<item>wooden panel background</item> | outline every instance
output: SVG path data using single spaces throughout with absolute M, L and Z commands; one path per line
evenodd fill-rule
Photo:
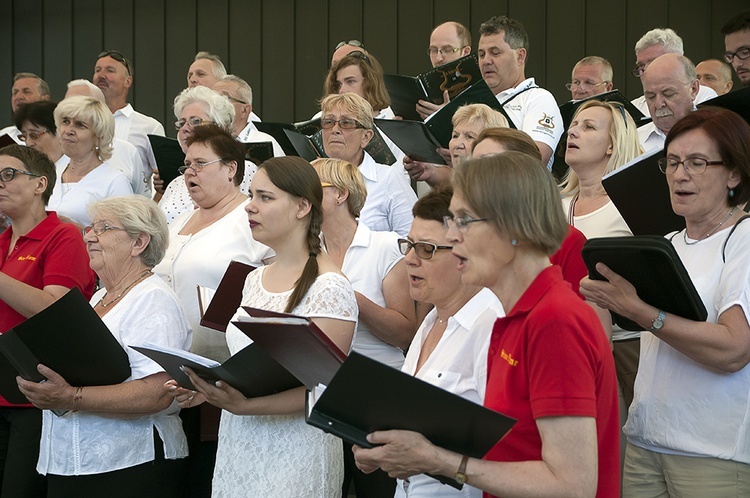
M 473 49 L 477 46 L 479 25 L 493 15 L 508 15 L 523 22 L 531 38 L 526 74 L 551 91 L 560 102 L 570 98 L 564 86 L 576 61 L 586 55 L 600 55 L 611 61 L 615 70 L 615 86 L 632 98 L 642 93 L 639 80 L 629 74 L 634 62 L 633 46 L 640 36 L 651 28 L 671 26 L 684 38 L 686 55 L 696 62 L 711 57 L 720 57 L 724 50 L 720 27 L 732 15 L 748 7 L 744 0 L 491 0 L 0 0 L 0 96 L 0 126 L 10 122 L 10 90 L 14 73 L 28 71 L 41 75 L 50 85 L 55 101 L 63 97 L 66 82 L 78 78 L 91 78 L 97 54 L 104 49 L 118 49 L 133 61 L 135 81 L 129 97 L 135 108 L 162 121 L 171 135 L 173 118 L 171 107 L 174 97 L 184 88 L 186 71 L 196 51 L 207 50 L 220 56 L 230 72 L 247 80 L 254 89 L 254 110 L 266 120 L 295 121 L 306 119 L 316 112 L 332 49 L 341 40 L 359 39 L 381 62 L 387 73 L 416 74 L 430 68 L 426 50 L 431 27 L 448 20 L 460 21 L 471 29 Z

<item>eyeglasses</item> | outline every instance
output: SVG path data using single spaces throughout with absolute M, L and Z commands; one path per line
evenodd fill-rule
M 431 56 L 435 56 L 439 54 L 442 55 L 447 55 L 455 53 L 462 49 L 461 47 L 451 48 L 444 48 L 440 49 L 436 47 L 428 47 L 428 54 Z
M 413 247 L 418 258 L 425 260 L 433 259 L 432 258 L 437 250 L 449 250 L 453 249 L 453 246 L 438 245 L 433 243 L 425 242 L 413 242 L 407 239 L 398 239 L 399 249 L 403 255 L 407 255 Z
M 22 141 L 22 142 L 26 142 L 29 138 L 34 141 L 38 140 L 44 134 L 51 133 L 47 130 L 36 132 L 38 131 L 30 131 L 27 133 L 23 133 L 18 135 L 18 139 Z
M 358 58 L 362 60 L 371 68 L 372 68 L 372 63 L 369 57 L 364 52 L 357 50 L 355 50 L 346 55 L 345 57 L 351 57 Z
M 341 129 L 347 129 L 345 130 L 356 129 L 363 129 L 366 127 L 356 120 L 349 118 L 344 118 L 337 120 L 330 118 L 321 119 L 321 129 L 332 129 L 337 122 Z
M 17 173 L 20 173 L 28 176 L 35 177 L 41 177 L 42 175 L 32 173 L 28 171 L 16 169 L 11 167 L 6 167 L 0 171 L 0 180 L 4 182 L 8 182 L 12 181 Z
M 676 158 L 670 157 L 666 157 L 658 160 L 658 165 L 661 172 L 667 174 L 674 174 L 681 163 L 686 171 L 689 175 L 699 175 L 705 173 L 707 166 L 720 165 L 725 165 L 725 161 L 710 161 L 699 157 L 693 158 L 687 158 L 682 161 L 678 161 Z
M 175 122 L 175 129 L 179 131 L 187 124 L 192 128 L 202 125 L 209 124 L 214 124 L 214 122 L 209 120 L 205 120 L 201 118 L 195 117 L 186 120 L 185 119 L 181 119 Z
M 735 52 L 725 52 L 723 59 L 729 64 L 731 64 L 736 56 L 740 60 L 747 60 L 750 56 L 750 47 L 742 47 Z
M 196 162 L 188 163 L 178 168 L 178 172 L 183 176 L 187 170 L 190 169 L 195 173 L 199 173 L 207 166 L 214 163 L 221 162 L 225 160 L 224 158 L 219 158 L 214 160 L 206 162 Z
M 633 68 L 632 73 L 635 77 L 640 78 L 643 74 L 648 65 L 653 61 L 649 61 L 644 64 L 639 63 Z
M 444 216 L 443 219 L 444 227 L 448 230 L 450 230 L 452 224 L 455 224 L 456 228 L 461 232 L 465 233 L 468 229 L 468 226 L 472 223 L 489 221 L 485 218 L 477 218 L 475 219 L 468 215 L 464 215 L 460 217 Z
M 609 82 L 605 81 L 598 83 L 594 83 L 590 81 L 581 82 L 577 81 L 573 81 L 564 85 L 568 90 L 572 90 L 575 88 L 579 88 L 583 89 L 594 88 L 607 84 Z
M 97 237 L 103 235 L 106 231 L 115 230 L 126 230 L 125 228 L 108 225 L 106 221 L 100 221 L 84 227 L 83 233 L 85 235 L 93 231 Z
M 342 41 L 337 44 L 335 50 L 337 50 L 342 47 L 346 45 L 354 46 L 355 47 L 364 48 L 364 47 L 363 43 L 357 40 L 350 40 L 348 41 Z
M 233 102 L 239 103 L 240 104 L 245 105 L 248 103 L 244 101 L 230 96 L 229 95 L 225 95 L 226 98 Z
M 117 61 L 121 63 L 125 66 L 129 76 L 131 76 L 132 72 L 130 63 L 128 60 L 121 52 L 113 50 L 107 50 L 109 51 L 104 51 L 99 54 L 97 58 L 100 59 L 100 58 L 108 56 Z

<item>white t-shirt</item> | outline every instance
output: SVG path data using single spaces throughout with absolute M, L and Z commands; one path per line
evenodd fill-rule
M 750 364 L 735 373 L 720 371 L 692 360 L 649 332 L 644 332 L 641 337 L 641 350 L 639 368 L 635 383 L 635 392 L 624 431 L 630 443 L 655 452 L 689 456 L 712 457 L 750 464 Z M 722 247 L 728 236 L 730 228 L 722 230 L 705 239 L 686 242 L 683 237 L 684 231 L 677 233 L 671 240 L 708 312 L 707 323 L 717 323 L 719 316 L 730 307 L 737 305 L 743 310 L 746 320 L 750 320 L 750 236 L 750 219 L 739 224 L 727 243 L 725 252 L 726 262 L 722 262 Z
M 184 309 L 194 334 L 191 352 L 222 362 L 229 357 L 229 352 L 223 332 L 201 326 L 197 290 L 197 285 L 212 289 L 216 289 L 230 262 L 234 260 L 246 263 L 256 267 L 262 265 L 263 260 L 273 256 L 273 250 L 254 240 L 248 224 L 247 215 L 242 204 L 209 226 L 192 235 L 179 235 L 180 231 L 196 212 L 195 210 L 185 213 L 176 219 L 169 227 L 169 245 L 163 260 L 154 268 L 154 272 L 165 280 L 174 290 Z
M 59 417 L 48 410 L 43 411 L 42 433 L 37 471 L 44 475 L 83 475 L 98 474 L 131 467 L 155 460 L 154 426 L 164 443 L 163 450 L 167 459 L 184 458 L 188 453 L 187 443 L 178 414 L 178 405 L 174 402 L 168 408 L 155 414 L 129 418 L 113 418 L 86 411 L 71 412 Z M 153 275 L 133 287 L 102 319 L 105 324 L 128 354 L 131 367 L 131 376 L 126 382 L 143 378 L 164 371 L 158 364 L 127 346 L 147 343 L 186 350 L 191 343 L 191 330 L 175 294 L 158 276 Z M 93 307 L 107 291 L 101 288 L 90 300 Z
M 113 150 L 112 157 L 106 161 L 116 169 L 124 174 L 130 182 L 133 193 L 145 196 L 151 198 L 150 189 L 147 183 L 148 180 L 144 178 L 142 161 L 135 146 L 129 142 L 115 138 L 113 142 Z
M 364 159 L 358 168 L 364 177 L 367 190 L 367 197 L 359 220 L 367 225 L 372 231 L 394 231 L 403 237 L 407 236 L 413 220 L 412 207 L 417 200 L 416 195 L 404 178 L 396 168 L 376 163 L 368 153 L 364 151 Z
M 419 328 L 409 348 L 402 371 L 479 404 L 483 404 L 487 379 L 487 359 L 490 339 L 493 326 L 498 317 L 504 316 L 504 310 L 498 298 L 489 289 L 483 288 L 454 315 L 448 319 L 446 330 L 430 356 L 417 373 L 416 368 L 424 342 L 437 318 L 437 309 L 430 311 Z M 461 490 L 457 490 L 423 474 L 419 474 L 409 478 L 407 482 L 398 478 L 395 498 L 455 498 L 462 497 L 481 498 L 482 491 L 467 485 Z
M 105 162 L 104 162 L 83 177 L 78 183 L 62 183 L 61 178 L 68 164 L 57 168 L 57 180 L 48 203 L 48 210 L 57 212 L 59 216 L 64 216 L 84 226 L 91 224 L 91 219 L 87 211 L 87 206 L 93 202 L 115 196 L 129 195 L 133 194 L 129 179 L 124 174 Z
M 359 223 L 353 240 L 346 252 L 342 266 L 342 272 L 347 276 L 354 290 L 360 293 L 381 307 L 386 307 L 385 297 L 383 293 L 383 281 L 396 264 L 404 257 L 400 252 L 397 241 L 400 236 L 394 232 L 372 232 L 365 224 Z M 400 368 L 404 360 L 404 354 L 398 347 L 390 345 L 373 335 L 363 323 L 359 320 L 352 348 L 355 351 L 393 367 Z

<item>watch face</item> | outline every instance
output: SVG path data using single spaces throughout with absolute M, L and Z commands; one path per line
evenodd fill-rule
M 663 320 L 657 319 L 653 321 L 652 327 L 653 329 L 658 330 L 662 328 L 664 324 Z
M 465 474 L 459 472 L 454 476 L 454 480 L 459 484 L 465 484 L 467 478 Z

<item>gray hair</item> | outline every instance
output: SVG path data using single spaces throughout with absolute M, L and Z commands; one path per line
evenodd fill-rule
M 193 103 L 197 103 L 201 105 L 206 113 L 213 122 L 223 128 L 230 130 L 234 119 L 235 111 L 234 107 L 226 97 L 204 86 L 197 86 L 184 89 L 174 100 L 174 109 L 175 117 L 180 118 L 184 107 Z
M 657 28 L 649 31 L 639 39 L 635 46 L 635 51 L 636 55 L 640 51 L 655 45 L 662 45 L 666 53 L 676 53 L 680 55 L 684 55 L 683 42 L 680 36 L 673 30 L 669 28 Z
M 115 217 L 130 236 L 134 238 L 143 233 L 150 235 L 150 242 L 140 255 L 141 260 L 147 267 L 152 268 L 162 260 L 169 243 L 169 233 L 165 215 L 155 202 L 140 195 L 110 197 L 93 203 L 86 209 L 93 219 L 96 214 Z
M 55 109 L 54 114 L 56 127 L 59 129 L 63 118 L 76 119 L 92 123 L 92 129 L 99 141 L 97 145 L 99 149 L 98 155 L 101 160 L 105 161 L 111 158 L 113 149 L 114 130 L 115 128 L 113 115 L 107 106 L 103 103 L 92 97 L 80 96 L 72 96 L 61 101 Z
M 587 56 L 582 59 L 576 63 L 573 69 L 573 73 L 577 67 L 584 65 L 602 65 L 602 70 L 601 74 L 603 82 L 612 82 L 613 78 L 613 69 L 611 63 L 606 59 L 602 57 L 596 56 Z
M 50 92 L 49 85 L 42 78 L 37 75 L 33 73 L 27 72 L 20 72 L 15 75 L 13 81 L 15 82 L 20 79 L 25 78 L 32 78 L 37 80 L 38 84 L 39 91 L 41 96 L 49 96 Z
M 252 89 L 248 83 L 243 79 L 235 75 L 229 74 L 219 79 L 218 81 L 223 82 L 227 82 L 236 83 L 238 86 L 237 92 L 241 100 L 245 102 L 250 105 L 252 105 Z
M 207 51 L 201 51 L 196 54 L 194 61 L 205 59 L 211 61 L 211 65 L 213 74 L 217 79 L 220 79 L 227 75 L 226 69 L 222 61 L 218 56 Z
M 82 86 L 87 88 L 89 92 L 89 96 L 98 100 L 103 103 L 106 103 L 106 99 L 101 89 L 88 80 L 84 79 L 78 79 L 70 81 L 67 85 L 67 88 L 70 89 L 76 87 Z

